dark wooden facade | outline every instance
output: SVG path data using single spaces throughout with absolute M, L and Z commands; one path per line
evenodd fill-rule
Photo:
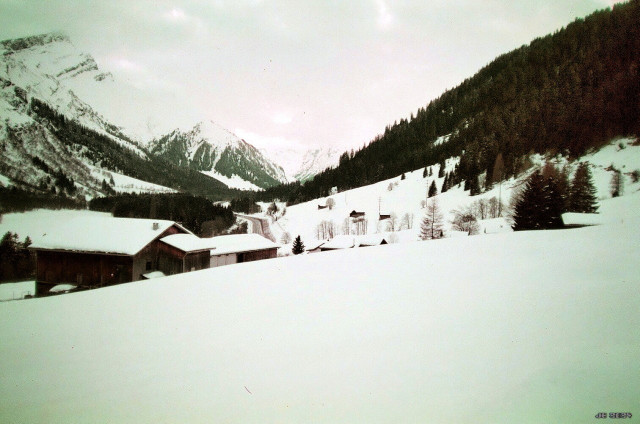
M 247 262 L 268 259 L 277 258 L 277 248 L 273 248 L 271 249 L 267 249 L 248 252 L 244 252 L 238 253 L 238 262 Z
M 173 246 L 160 242 L 159 247 L 160 252 L 157 269 L 168 275 L 199 270 L 209 268 L 210 264 L 210 249 L 191 252 L 185 252 Z

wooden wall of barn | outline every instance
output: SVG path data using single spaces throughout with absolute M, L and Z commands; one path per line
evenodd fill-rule
M 210 251 L 206 249 L 206 251 L 190 253 L 187 254 L 184 259 L 184 272 L 199 270 L 209 268 L 210 264 Z
M 249 252 L 238 253 L 238 262 L 247 262 L 275 258 L 277 257 L 277 247 L 272 249 L 267 249 Z
M 171 226 L 152 242 L 135 255 L 133 263 L 133 281 L 143 279 L 142 275 L 150 271 L 159 270 L 163 272 L 167 275 L 170 275 L 182 272 L 182 258 L 184 253 L 161 242 L 160 239 L 172 234 L 185 233 L 181 229 L 176 226 Z
M 38 283 L 43 283 L 50 288 L 57 284 L 70 284 L 85 287 L 96 287 L 117 284 L 132 281 L 133 262 L 132 257 L 112 255 L 38 250 L 37 255 L 37 272 L 36 279 Z

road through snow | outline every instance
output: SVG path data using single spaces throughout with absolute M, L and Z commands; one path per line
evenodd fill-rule
M 270 222 L 266 219 L 247 215 L 237 214 L 235 215 L 240 218 L 245 219 L 251 223 L 251 233 L 259 234 L 272 241 L 276 242 L 275 238 L 271 232 L 269 223 Z

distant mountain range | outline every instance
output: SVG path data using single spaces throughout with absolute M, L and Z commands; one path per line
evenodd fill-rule
M 103 180 L 112 181 L 112 176 L 123 175 L 140 179 L 140 184 L 153 183 L 173 189 L 208 193 L 215 196 L 228 195 L 228 188 L 261 189 L 290 181 L 282 167 L 250 144 L 208 119 L 198 119 L 198 111 L 176 107 L 169 102 L 115 79 L 112 74 L 101 69 L 91 55 L 78 50 L 64 33 L 52 33 L 0 42 L 0 150 L 0 182 L 32 190 L 65 191 L 92 197 L 119 190 L 118 186 L 104 188 Z M 168 164 L 173 175 L 159 175 L 159 171 Z M 65 190 L 59 181 L 63 176 L 72 183 Z M 167 117 L 176 118 L 173 127 Z M 193 171 L 199 172 L 201 176 L 193 177 Z M 305 176 L 314 171 L 306 169 Z

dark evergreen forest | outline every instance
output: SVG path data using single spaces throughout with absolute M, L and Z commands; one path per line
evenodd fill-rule
M 196 234 L 209 236 L 214 234 L 204 234 L 208 232 L 218 233 L 232 226 L 235 222 L 233 211 L 229 208 L 213 204 L 208 199 L 187 194 L 125 194 L 121 195 L 92 199 L 89 203 L 90 210 L 112 213 L 114 217 L 146 218 L 155 219 L 164 219 L 178 222 Z
M 492 171 L 499 155 L 503 179 L 516 175 L 527 166 L 527 156 L 532 153 L 559 153 L 574 158 L 603 145 L 614 136 L 640 135 L 640 2 L 633 0 L 592 14 L 584 19 L 578 19 L 565 28 L 497 58 L 457 87 L 447 91 L 411 116 L 386 127 L 384 132 L 358 151 L 344 152 L 337 168 L 324 171 L 305 184 L 295 183 L 278 186 L 256 194 L 258 200 L 280 199 L 297 203 L 328 195 L 332 187 L 344 190 L 370 184 L 436 163 L 452 156 L 462 157 L 454 180 L 465 181 L 473 194 L 483 189 L 478 186 L 478 176 L 487 171 L 487 184 L 491 184 Z M 450 134 L 447 142 L 435 145 L 435 139 Z

